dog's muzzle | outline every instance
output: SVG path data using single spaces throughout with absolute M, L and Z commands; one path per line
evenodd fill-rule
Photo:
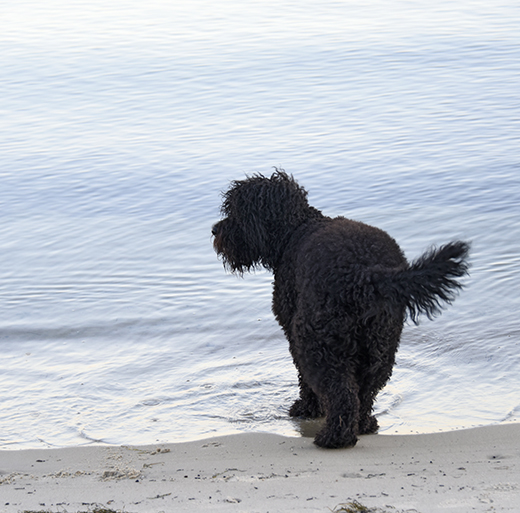
M 222 238 L 222 230 L 221 221 L 212 226 L 211 232 L 213 237 L 213 244 L 214 248 L 218 255 L 223 253 Z

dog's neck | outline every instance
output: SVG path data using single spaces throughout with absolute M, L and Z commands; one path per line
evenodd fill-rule
M 278 224 L 271 232 L 270 237 L 269 250 L 261 259 L 261 265 L 275 274 L 281 262 L 288 247 L 297 242 L 304 233 L 308 232 L 310 223 L 314 223 L 327 218 L 319 210 L 310 206 L 306 213 L 307 215 L 291 222 L 292 223 L 282 225 Z

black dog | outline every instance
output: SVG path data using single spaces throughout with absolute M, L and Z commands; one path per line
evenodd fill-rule
M 372 408 L 376 395 L 390 378 L 406 313 L 415 321 L 421 312 L 430 318 L 440 311 L 442 301 L 450 304 L 461 285 L 456 279 L 466 275 L 469 244 L 459 241 L 431 250 L 410 265 L 395 241 L 385 231 L 341 217 L 331 219 L 307 204 L 306 191 L 284 172 L 278 169 L 269 179 L 259 174 L 233 183 L 225 195 L 221 210 L 224 218 L 213 227 L 214 247 L 228 269 L 240 273 L 262 266 L 274 272 L 273 311 L 289 342 L 291 353 L 299 374 L 300 397 L 290 409 L 290 416 L 314 418 L 326 415 L 326 424 L 314 439 L 318 446 L 332 448 L 355 446 L 358 435 L 377 432 L 378 426 Z

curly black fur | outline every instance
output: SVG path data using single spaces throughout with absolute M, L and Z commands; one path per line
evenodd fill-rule
M 299 374 L 300 397 L 290 409 L 290 416 L 314 418 L 326 415 L 325 427 L 316 435 L 315 442 L 320 447 L 334 448 L 354 446 L 358 435 L 377 432 L 378 425 L 372 411 L 374 400 L 391 375 L 404 321 L 407 313 L 415 323 L 418 315 L 424 313 L 430 318 L 439 312 L 443 303 L 450 303 L 461 285 L 458 280 L 468 272 L 469 243 L 457 241 L 429 251 L 410 264 L 397 244 L 388 234 L 377 228 L 341 217 L 329 218 L 308 204 L 306 191 L 284 172 L 278 169 L 269 179 L 259 174 L 233 183 L 224 196 L 222 211 L 223 219 L 213 226 L 214 246 L 227 268 L 238 274 L 262 266 L 274 272 L 273 311 L 289 342 L 290 351 Z

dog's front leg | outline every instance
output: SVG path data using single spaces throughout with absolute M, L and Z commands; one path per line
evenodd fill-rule
M 321 405 L 318 397 L 303 377 L 301 367 L 305 362 L 300 362 L 301 357 L 298 350 L 298 345 L 289 336 L 289 347 L 291 355 L 292 355 L 294 364 L 298 372 L 300 397 L 294 402 L 289 411 L 289 415 L 293 417 L 298 417 L 310 419 L 318 418 L 324 416 L 324 410 Z
M 289 410 L 289 415 L 293 417 L 298 417 L 310 419 L 318 418 L 324 416 L 324 410 L 321 405 L 318 397 L 302 377 L 301 372 L 299 372 L 299 376 L 300 398 L 296 400 Z

